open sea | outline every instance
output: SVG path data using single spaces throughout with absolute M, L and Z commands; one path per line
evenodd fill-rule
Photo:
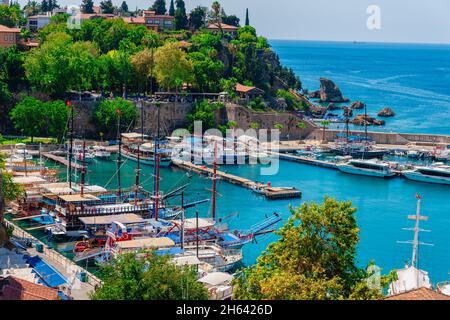
M 283 64 L 293 69 L 300 78 L 305 88 L 311 91 L 318 90 L 320 85 L 319 78 L 323 77 L 333 80 L 341 90 L 344 96 L 354 101 L 360 100 L 366 103 L 369 115 L 374 116 L 385 107 L 391 107 L 396 113 L 395 117 L 386 119 L 386 126 L 369 128 L 374 131 L 417 133 L 450 134 L 450 45 L 441 45 L 333 42 L 297 41 L 271 40 L 270 43 L 279 56 Z
M 218 185 L 218 216 L 226 219 L 230 229 L 246 229 L 262 220 L 266 214 L 277 212 L 283 217 L 283 223 L 289 216 L 288 205 L 298 206 L 304 201 L 322 201 L 326 194 L 341 200 L 350 200 L 357 209 L 357 221 L 360 228 L 360 242 L 358 248 L 358 264 L 363 267 L 372 260 L 386 273 L 395 268 L 403 268 L 406 261 L 411 261 L 412 247 L 398 242 L 413 239 L 413 233 L 402 229 L 413 227 L 414 222 L 406 218 L 416 212 L 416 192 L 422 196 L 422 213 L 430 219 L 421 223 L 421 227 L 432 231 L 420 234 L 421 240 L 434 246 L 420 246 L 419 259 L 420 268 L 429 272 L 432 283 L 450 279 L 450 186 L 421 183 L 399 178 L 389 180 L 345 174 L 334 170 L 284 161 L 280 161 L 279 173 L 269 177 L 260 175 L 260 165 L 222 166 L 220 170 L 264 182 L 270 182 L 275 186 L 295 186 L 303 192 L 303 199 L 270 201 L 248 190 L 219 180 Z M 379 44 L 270 41 L 285 65 L 292 67 L 301 78 L 305 87 L 314 90 L 318 89 L 320 76 L 325 76 L 335 81 L 341 88 L 345 96 L 353 100 L 362 100 L 368 104 L 369 112 L 373 113 L 385 106 L 391 106 L 398 116 L 387 120 L 386 130 L 413 132 L 450 134 L 450 46 Z M 185 195 L 185 202 L 211 197 L 212 180 L 193 174 L 190 179 L 184 171 L 173 168 L 161 168 L 161 189 L 166 192 L 189 182 Z M 116 188 L 116 162 L 96 160 L 89 167 L 87 182 L 111 188 Z M 276 240 L 275 234 L 269 234 L 244 247 L 244 263 L 248 265 L 253 263 L 270 242 Z M 122 171 L 123 188 L 134 184 L 135 162 L 126 161 Z M 153 167 L 143 165 L 142 180 L 146 189 L 151 190 Z M 210 203 L 198 206 L 199 214 L 204 217 L 210 215 Z M 187 215 L 194 216 L 196 210 L 191 208 Z M 171 199 L 172 203 L 179 204 L 180 199 Z

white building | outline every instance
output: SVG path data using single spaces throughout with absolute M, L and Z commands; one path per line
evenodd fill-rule
M 30 31 L 35 32 L 41 29 L 50 23 L 51 15 L 50 11 L 45 14 L 42 14 L 38 15 L 30 16 L 27 18 L 28 22 L 27 26 Z

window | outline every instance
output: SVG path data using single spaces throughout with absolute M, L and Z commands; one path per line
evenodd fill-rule
M 12 42 L 13 42 L 14 38 L 14 36 L 12 35 L 9 36 L 9 41 Z

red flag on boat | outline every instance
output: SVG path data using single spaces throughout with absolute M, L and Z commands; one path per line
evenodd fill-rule
M 66 103 L 68 107 L 71 107 L 71 102 L 70 101 L 66 101 L 68 102 Z
M 416 194 L 416 198 L 420 200 L 421 198 L 421 197 L 417 192 Z

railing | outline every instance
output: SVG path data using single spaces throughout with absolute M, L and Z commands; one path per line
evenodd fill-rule
M 127 206 L 115 208 L 98 208 L 94 207 L 90 208 L 85 208 L 82 210 L 69 211 L 69 210 L 62 208 L 65 211 L 61 210 L 63 214 L 69 213 L 70 216 L 78 216 L 101 215 L 110 215 L 124 213 L 147 211 L 151 209 L 153 205 L 150 204 L 146 205 L 139 205 Z

